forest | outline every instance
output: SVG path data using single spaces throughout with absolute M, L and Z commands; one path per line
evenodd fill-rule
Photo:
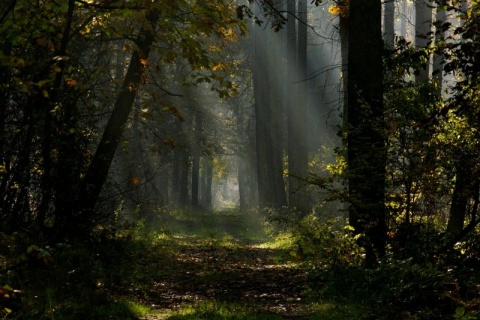
M 480 24 L 480 0 L 4 0 L 0 2 L 0 316 L 4 319 L 266 319 L 480 319 Z

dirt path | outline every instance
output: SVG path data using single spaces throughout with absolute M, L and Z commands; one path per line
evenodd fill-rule
M 243 244 L 233 248 L 217 246 L 206 246 L 192 241 L 187 245 L 182 245 L 175 249 L 174 258 L 162 265 L 154 282 L 154 286 L 146 294 L 148 302 L 157 310 L 172 309 L 177 308 L 183 304 L 210 300 L 248 303 L 263 311 L 276 313 L 287 319 L 300 319 L 306 317 L 306 312 L 302 307 L 303 291 L 307 282 L 303 271 L 291 263 L 278 263 L 278 253 L 270 249 L 257 248 L 251 245 Z M 145 319 L 162 319 L 158 314 Z

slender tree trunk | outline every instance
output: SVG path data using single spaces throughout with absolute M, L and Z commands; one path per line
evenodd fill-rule
M 196 140 L 192 149 L 192 187 L 191 204 L 193 208 L 199 208 L 199 188 L 200 182 L 199 178 L 200 174 L 200 165 L 201 149 L 202 137 L 201 139 L 203 128 L 203 120 L 201 115 L 197 112 L 195 119 L 195 140 Z
M 249 208 L 254 208 L 259 205 L 258 194 L 258 179 L 256 155 L 255 151 L 256 149 L 255 130 L 253 130 L 255 123 L 253 115 L 248 121 L 247 130 L 247 142 L 248 146 L 247 157 L 246 165 L 249 178 L 248 181 L 248 202 Z
M 346 128 L 348 127 L 348 65 L 349 43 L 349 19 L 346 17 L 341 15 L 339 18 L 339 32 L 340 38 L 341 60 L 341 68 L 342 72 L 341 76 L 342 80 L 343 100 L 343 127 Z
M 431 38 L 430 34 L 432 30 L 432 9 L 429 0 L 415 0 L 415 45 L 416 49 L 426 49 Z M 415 77 L 415 82 L 418 84 L 428 82 L 430 75 L 430 56 L 426 54 L 425 58 L 426 60 L 424 66 Z
M 295 166 L 296 162 L 295 155 L 295 145 L 298 141 L 295 135 L 297 132 L 299 125 L 295 118 L 298 104 L 299 91 L 297 81 L 299 81 L 299 67 L 297 58 L 298 56 L 298 50 L 297 39 L 299 35 L 297 32 L 297 19 L 298 15 L 297 4 L 297 0 L 287 0 L 287 10 L 289 13 L 287 24 L 287 78 L 288 84 L 287 89 L 289 93 L 287 96 L 287 128 L 288 134 L 287 138 L 288 156 L 288 168 L 289 176 L 288 180 L 289 208 L 298 208 L 299 204 L 298 199 L 298 177 L 294 175 L 296 170 Z
M 190 197 L 189 196 L 189 175 L 190 171 L 189 158 L 188 154 L 184 153 L 181 155 L 181 159 L 179 164 L 180 168 L 180 178 L 179 183 L 180 181 L 179 198 L 179 205 L 184 208 L 188 206 Z
M 11 91 L 7 89 L 11 79 L 6 67 L 4 66 L 0 66 L 0 86 L 2 89 L 0 99 L 0 211 L 4 210 L 0 213 L 0 217 L 5 216 L 7 213 L 4 207 L 5 195 L 7 191 L 6 187 L 8 183 L 10 173 L 10 160 L 8 159 L 12 156 L 7 154 L 8 139 L 6 127 L 7 119 L 7 112 L 8 102 L 10 99 Z M 11 55 L 12 45 L 10 41 L 6 40 L 1 43 L 3 47 L 2 52 L 6 55 Z
M 174 150 L 173 159 L 173 168 L 171 173 L 172 175 L 171 179 L 172 183 L 171 188 L 171 196 L 173 204 L 177 206 L 180 204 L 180 181 L 181 163 L 182 155 L 181 150 L 177 149 Z
M 203 205 L 206 210 L 210 210 L 212 207 L 212 191 L 213 169 L 213 160 L 211 157 L 207 157 L 206 161 L 204 162 L 205 166 L 204 165 L 205 177 L 205 188 L 203 192 L 202 201 L 203 199 Z
M 381 1 L 364 0 L 350 1 L 349 22 L 348 89 L 348 155 L 347 160 L 348 166 L 350 210 L 349 215 L 351 225 L 355 228 L 356 233 L 364 234 L 365 238 L 361 244 L 366 248 L 366 266 L 372 266 L 376 260 L 376 255 L 381 256 L 385 254 L 386 233 L 385 200 L 385 178 L 386 152 L 384 132 L 383 77 L 383 68 L 382 59 L 383 45 L 381 27 Z
M 471 195 L 469 173 L 465 166 L 465 163 L 460 163 L 457 167 L 456 177 L 455 184 L 453 192 L 452 199 L 447 227 L 447 234 L 452 237 L 454 237 L 461 233 L 463 229 L 467 211 L 467 205 Z
M 383 21 L 384 29 L 384 40 L 385 46 L 388 50 L 392 50 L 394 47 L 394 39 L 395 35 L 394 24 L 395 8 L 395 4 L 394 0 L 388 0 L 384 2 L 384 17 Z
M 24 132 L 22 141 L 19 145 L 19 151 L 17 160 L 15 166 L 12 170 L 13 174 L 11 178 L 6 184 L 6 195 L 2 200 L 2 206 L 9 217 L 10 226 L 18 226 L 23 221 L 28 212 L 22 210 L 28 202 L 26 191 L 27 191 L 30 184 L 31 166 L 31 153 L 33 140 L 35 132 L 35 125 L 34 106 L 36 105 L 34 101 L 31 101 L 24 106 L 23 115 L 23 120 L 20 129 Z M 32 99 L 38 98 L 39 95 L 35 95 Z
M 262 209 L 271 205 L 271 199 L 269 197 L 269 187 L 270 187 L 268 174 L 267 149 L 268 143 L 271 142 L 269 129 L 268 98 L 266 90 L 265 83 L 269 83 L 269 76 L 265 54 L 265 32 L 253 25 L 254 46 L 253 65 L 254 63 L 253 72 L 254 96 L 255 100 L 255 112 L 256 152 L 258 183 L 259 205 Z
M 404 38 L 406 39 L 407 37 L 407 28 L 408 14 L 407 10 L 408 6 L 407 1 L 409 0 L 401 0 L 401 4 L 402 8 L 401 12 L 402 14 L 401 18 L 400 35 Z
M 98 201 L 101 190 L 106 180 L 110 166 L 120 140 L 133 105 L 134 100 L 141 86 L 144 66 L 144 62 L 147 59 L 154 41 L 154 27 L 160 15 L 155 10 L 147 13 L 146 20 L 143 25 L 136 42 L 138 49 L 133 52 L 128 70 L 120 92 L 115 103 L 112 113 L 88 170 L 83 180 L 79 193 L 79 198 L 77 211 L 81 215 L 80 219 L 83 223 L 87 223 L 93 215 L 94 208 Z
M 447 18 L 446 11 L 437 6 L 437 8 L 435 20 L 436 20 L 435 24 L 436 28 L 435 35 L 435 43 L 437 47 L 440 45 L 445 38 L 445 33 L 443 29 L 443 25 L 447 22 Z M 440 97 L 442 93 L 443 75 L 443 65 L 442 60 L 443 58 L 441 54 L 435 53 L 433 57 L 433 64 L 432 77 L 438 85 L 437 94 Z
M 245 212 L 248 208 L 247 189 L 247 173 L 245 161 L 241 156 L 237 156 L 238 175 L 237 175 L 239 191 L 239 208 L 241 212 Z
M 267 153 L 267 167 L 268 181 L 271 185 L 268 190 L 272 208 L 281 208 L 287 205 L 287 200 L 284 177 L 284 153 L 285 127 L 284 123 L 285 109 L 285 102 L 283 97 L 284 91 L 282 85 L 282 69 L 278 67 L 283 65 L 283 58 L 282 54 L 285 50 L 284 43 L 284 35 L 280 32 L 275 33 L 271 30 L 267 30 L 267 46 L 268 50 L 263 53 L 267 53 L 267 71 L 269 74 L 269 81 L 264 83 L 267 94 L 267 100 L 265 106 L 268 114 L 267 127 L 269 131 L 265 152 Z M 275 3 L 277 9 L 281 9 L 281 1 L 277 0 Z
M 342 141 L 344 145 L 348 145 L 347 139 L 348 133 L 348 114 L 349 110 L 348 105 L 348 61 L 349 45 L 348 47 L 349 39 L 349 20 L 347 16 L 340 15 L 339 20 L 339 27 L 341 62 L 341 70 L 342 92 L 341 98 L 342 104 L 342 128 L 341 133 Z M 349 218 L 348 217 L 348 211 L 345 207 L 343 217 L 345 219 Z M 344 154 L 344 157 L 347 158 L 347 154 Z
M 287 140 L 288 152 L 288 168 L 289 176 L 288 180 L 289 192 L 289 207 L 296 210 L 302 214 L 306 214 L 308 210 L 307 197 L 305 186 L 301 179 L 306 178 L 308 165 L 307 134 L 307 117 L 306 113 L 307 105 L 306 79 L 307 41 L 307 8 L 305 0 L 300 0 L 296 11 L 295 0 L 289 1 L 287 10 L 292 13 L 287 23 L 287 59 L 288 63 L 287 78 L 289 82 L 288 90 L 287 115 L 288 136 Z M 293 16 L 298 16 L 300 21 L 297 22 Z M 298 29 L 296 26 L 296 21 L 298 25 Z
M 246 162 L 248 158 L 249 153 L 248 146 L 249 142 L 248 133 L 245 128 L 245 115 L 242 108 L 237 104 L 234 111 L 236 121 L 237 133 L 238 137 L 241 141 L 238 145 L 238 149 L 236 157 L 237 167 L 237 177 L 239 192 L 239 208 L 241 212 L 245 212 L 248 208 L 247 190 L 248 186 L 248 174 Z

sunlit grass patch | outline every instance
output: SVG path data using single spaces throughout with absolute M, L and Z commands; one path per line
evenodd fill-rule
M 271 239 L 271 240 L 256 246 L 255 247 L 266 249 L 286 249 L 284 250 L 294 249 L 297 247 L 297 243 L 298 239 L 295 236 L 295 235 L 289 232 L 281 232 Z
M 151 312 L 151 309 L 147 306 L 131 301 L 118 301 L 98 306 L 92 306 L 91 319 L 132 319 L 132 317 L 141 317 L 146 315 Z
M 311 305 L 312 314 L 309 315 L 308 319 L 317 320 L 336 320 L 340 319 L 345 320 L 356 320 L 367 319 L 369 315 L 365 308 L 358 305 L 345 303 L 316 303 Z
M 203 302 L 198 304 L 186 306 L 165 319 L 172 320 L 206 319 L 217 320 L 225 319 L 240 320 L 261 320 L 279 320 L 283 318 L 277 314 L 262 312 L 248 305 L 234 302 L 221 302 L 212 301 L 208 302 Z
M 262 216 L 257 214 L 236 212 L 232 210 L 227 212 L 217 212 L 199 213 L 201 212 L 179 214 L 178 211 L 172 215 L 167 227 L 171 235 L 194 236 L 199 239 L 222 239 L 231 238 L 239 241 L 248 242 L 262 242 L 268 239 L 268 235 L 265 229 L 264 220 Z M 158 230 L 165 230 L 166 226 L 162 225 Z

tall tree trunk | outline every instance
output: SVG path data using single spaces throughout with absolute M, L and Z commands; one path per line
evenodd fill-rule
M 255 151 L 256 149 L 255 130 L 253 130 L 255 125 L 255 121 L 253 115 L 249 119 L 247 127 L 247 154 L 246 165 L 249 178 L 248 181 L 248 202 L 249 208 L 254 208 L 259 205 L 258 196 L 258 179 L 256 155 Z
M 297 32 L 297 19 L 298 15 L 297 4 L 297 0 L 287 0 L 287 10 L 289 14 L 287 22 L 287 77 L 288 85 L 286 89 L 289 93 L 287 96 L 287 128 L 288 134 L 287 138 L 288 158 L 288 168 L 289 174 L 288 183 L 289 205 L 290 208 L 298 208 L 299 204 L 297 195 L 298 187 L 298 176 L 294 176 L 296 160 L 295 157 L 295 145 L 298 141 L 295 135 L 299 126 L 298 121 L 295 120 L 296 115 L 299 93 L 297 80 L 299 82 L 300 75 L 298 61 L 298 48 L 299 50 L 297 39 L 299 35 Z
M 384 17 L 383 21 L 384 29 L 384 38 L 385 46 L 388 50 L 392 50 L 394 47 L 394 39 L 395 35 L 394 24 L 395 8 L 395 4 L 394 0 L 388 0 L 384 2 Z
M 435 34 L 435 45 L 438 47 L 442 42 L 445 38 L 445 31 L 443 30 L 443 26 L 447 21 L 446 11 L 437 5 L 437 9 L 435 19 L 435 25 L 436 29 Z M 440 97 L 442 93 L 443 75 L 443 65 L 442 60 L 443 58 L 441 54 L 435 53 L 433 57 L 433 64 L 432 77 L 435 81 L 438 87 L 437 91 L 437 95 Z
M 254 48 L 253 61 L 253 76 L 255 107 L 255 112 L 256 152 L 258 183 L 259 205 L 262 209 L 271 205 L 270 190 L 270 183 L 268 173 L 268 167 L 267 156 L 268 144 L 273 142 L 270 136 L 269 111 L 268 113 L 269 102 L 267 89 L 265 84 L 269 82 L 269 76 L 265 51 L 265 43 L 266 39 L 265 32 L 253 25 L 254 44 L 252 47 Z
M 288 64 L 287 77 L 289 84 L 288 89 L 287 116 L 288 136 L 287 140 L 288 154 L 288 168 L 289 176 L 288 180 L 289 200 L 289 207 L 296 210 L 302 214 L 306 214 L 308 210 L 307 199 L 305 184 L 301 179 L 306 178 L 308 165 L 307 134 L 307 114 L 306 116 L 307 103 L 306 98 L 307 96 L 305 78 L 306 80 L 307 40 L 307 8 L 305 0 L 300 0 L 297 11 L 295 0 L 288 1 L 287 9 L 291 14 L 287 23 L 287 60 Z M 296 28 L 296 21 L 295 16 L 300 17 Z
M 245 212 L 248 208 L 247 189 L 247 173 L 245 161 L 241 156 L 237 156 L 238 175 L 237 175 L 239 191 L 239 208 L 241 212 Z
M 241 212 L 245 212 L 248 208 L 247 190 L 248 186 L 248 174 L 246 162 L 248 158 L 248 134 L 246 131 L 244 121 L 245 123 L 245 116 L 243 110 L 240 105 L 236 104 L 234 111 L 236 122 L 237 131 L 237 135 L 240 140 L 236 157 L 237 167 L 237 177 L 239 193 L 239 208 Z
M 93 215 L 93 211 L 98 201 L 101 190 L 105 182 L 114 156 L 133 105 L 134 100 L 142 83 L 144 64 L 150 52 L 154 39 L 154 33 L 155 25 L 159 17 L 159 13 L 155 10 L 147 12 L 145 21 L 136 40 L 136 44 L 138 49 L 134 51 L 120 92 L 116 100 L 110 117 L 96 151 L 89 168 L 86 173 L 79 191 L 77 212 L 80 216 L 81 223 L 86 224 L 88 229 L 89 220 Z
M 456 177 L 452 198 L 449 216 L 447 227 L 447 234 L 452 237 L 454 237 L 461 233 L 463 229 L 467 211 L 467 205 L 472 193 L 470 187 L 470 180 L 469 176 L 470 174 L 466 168 L 464 163 L 457 164 Z
M 347 139 L 348 133 L 348 114 L 349 110 L 348 105 L 348 63 L 349 45 L 348 47 L 349 39 L 349 20 L 347 16 L 341 15 L 339 17 L 339 29 L 340 43 L 341 65 L 341 70 L 342 92 L 341 96 L 342 108 L 342 128 L 340 133 L 342 138 L 342 142 L 344 145 L 348 145 Z M 345 219 L 349 218 L 348 217 L 348 211 L 345 207 L 343 217 Z M 347 154 L 344 154 L 344 157 L 347 158 Z
M 182 157 L 182 151 L 177 148 L 177 149 L 174 150 L 173 155 L 173 168 L 171 172 L 171 183 L 172 181 L 171 188 L 171 193 L 172 203 L 177 206 L 180 202 L 180 179 L 181 165 L 180 165 Z
M 415 48 L 418 50 L 427 48 L 428 44 L 430 40 L 430 34 L 432 30 L 432 9 L 430 4 L 428 0 L 415 0 Z M 428 82 L 430 75 L 430 56 L 426 54 L 423 68 L 419 70 L 418 74 L 415 77 L 415 82 L 418 84 Z
M 284 133 L 286 128 L 284 124 L 285 106 L 285 102 L 283 96 L 284 90 L 282 86 L 282 70 L 280 67 L 283 59 L 282 54 L 285 50 L 283 33 L 270 30 L 267 33 L 267 45 L 268 51 L 264 52 L 268 54 L 267 65 L 269 75 L 269 81 L 264 83 L 268 95 L 265 107 L 268 109 L 268 123 L 267 128 L 269 129 L 268 140 L 265 151 L 267 154 L 267 168 L 268 180 L 271 185 L 268 190 L 271 201 L 271 206 L 275 208 L 281 208 L 287 205 L 287 199 L 285 187 L 283 162 L 284 164 L 284 142 L 285 138 Z M 282 5 L 280 0 L 275 1 L 276 8 L 280 10 Z
M 0 99 L 0 200 L 3 201 L 5 193 L 5 187 L 7 184 L 9 171 L 9 162 L 7 154 L 7 148 L 8 140 L 6 128 L 8 100 L 10 101 L 11 90 L 7 90 L 9 84 L 11 80 L 8 70 L 4 65 L 0 65 L 0 86 L 2 89 Z M 6 56 L 11 55 L 12 45 L 8 39 L 0 43 L 2 46 L 1 52 Z M 1 204 L 0 209 L 1 211 L 2 205 Z M 4 215 L 7 212 L 3 212 Z
M 192 147 L 192 185 L 191 189 L 192 191 L 191 200 L 191 204 L 193 208 L 199 208 L 199 188 L 200 182 L 199 178 L 200 174 L 200 160 L 202 148 L 202 142 L 203 120 L 201 114 L 197 113 L 195 117 L 195 129 L 194 127 L 195 133 L 195 141 Z
M 213 169 L 213 159 L 210 157 L 206 157 L 205 161 L 204 161 L 205 183 L 205 187 L 202 193 L 202 201 L 204 209 L 209 210 L 212 208 L 212 191 Z
M 362 244 L 366 249 L 367 257 L 365 263 L 369 266 L 375 263 L 377 255 L 382 257 L 385 253 L 386 233 L 385 200 L 385 178 L 386 152 L 384 132 L 385 128 L 384 119 L 383 90 L 383 70 L 382 57 L 383 45 L 381 27 L 381 1 L 364 0 L 350 1 L 349 23 L 348 86 L 348 158 L 349 197 L 350 205 L 349 216 L 351 225 L 355 228 L 356 233 L 364 234 L 365 238 Z
M 180 163 L 178 163 L 178 164 L 180 168 L 180 177 L 179 181 L 180 185 L 179 194 L 179 205 L 184 208 L 188 206 L 190 197 L 189 196 L 189 176 L 190 170 L 189 159 L 189 155 L 185 153 L 182 153 Z
M 407 1 L 409 0 L 400 0 L 401 2 L 401 8 L 402 17 L 401 15 L 400 35 L 404 38 L 406 39 L 407 37 L 407 21 L 409 20 L 408 17 L 408 13 L 407 8 L 408 10 L 408 5 Z

